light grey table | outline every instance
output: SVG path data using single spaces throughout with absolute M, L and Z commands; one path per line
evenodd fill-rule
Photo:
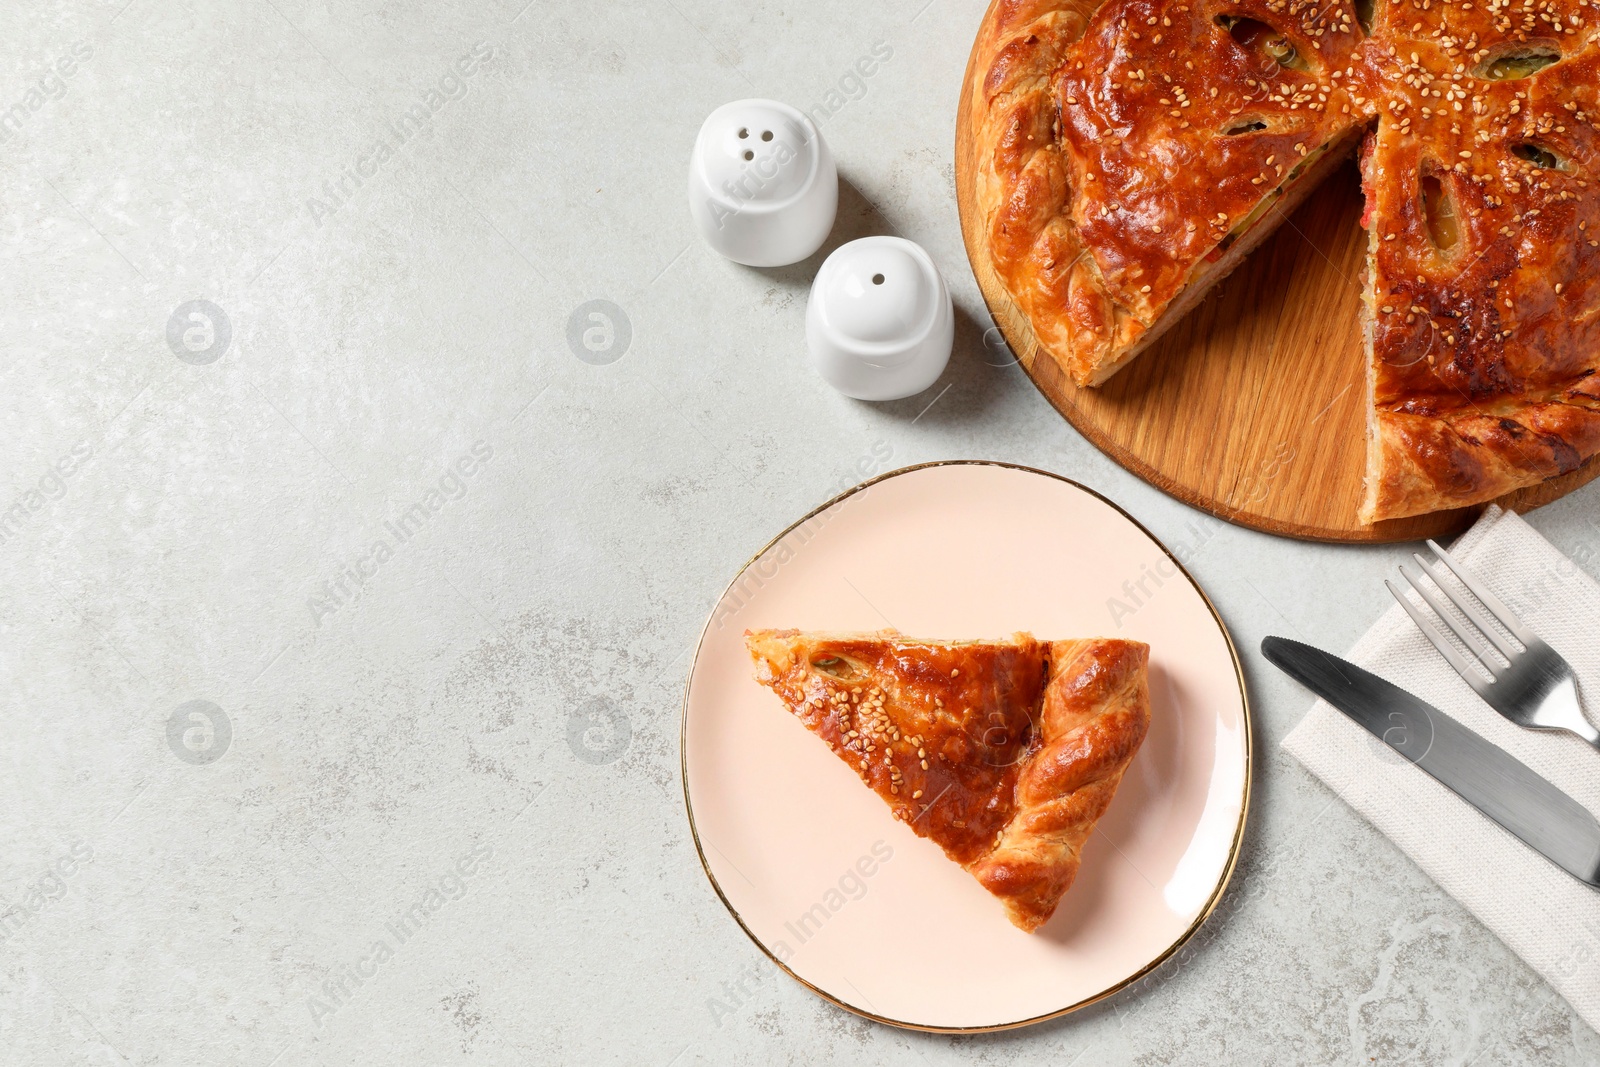
M 0 610 L 6 773 L 0 777 L 0 1063 L 273 1065 L 630 1063 L 1581 1064 L 1600 1060 L 1600 1040 L 1514 956 L 1276 747 L 1309 703 L 1253 652 L 1268 631 L 1344 648 L 1386 605 L 1379 579 L 1402 551 L 1305 545 L 1210 523 L 1116 468 L 1069 428 L 981 336 L 989 325 L 962 253 L 952 191 L 953 103 L 981 5 L 977 0 L 794 3 L 643 0 L 635 4 L 68 0 L 0 12 L 0 317 L 5 345 Z M 1113 497 L 1189 558 L 1244 651 L 1259 735 L 1255 802 L 1240 868 L 1224 904 L 1178 961 L 1102 1005 L 1027 1031 L 957 1039 L 885 1029 L 830 1007 L 770 967 L 729 918 L 701 874 L 683 812 L 676 731 L 690 647 L 725 581 L 767 538 L 868 469 L 953 457 L 999 458 L 1065 473 Z M 907 401 L 871 406 L 837 396 L 803 362 L 803 306 L 818 259 L 784 270 L 752 271 L 718 259 L 690 231 L 684 165 L 698 123 L 719 103 L 746 96 L 780 97 L 817 115 L 842 169 L 841 216 L 832 241 L 887 231 L 920 241 L 948 273 L 961 312 L 956 355 L 938 386 Z M 1594 487 L 1530 517 L 1554 542 L 1591 560 L 1600 540 Z M 595 300 L 610 301 L 609 324 L 579 343 Z M 893 52 L 868 78 L 854 72 L 876 44 Z

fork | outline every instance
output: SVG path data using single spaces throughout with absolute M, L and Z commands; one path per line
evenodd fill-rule
M 1522 646 L 1520 650 L 1500 632 L 1478 608 L 1432 572 L 1421 553 L 1413 553 L 1413 559 L 1479 633 L 1458 624 L 1421 580 L 1400 564 L 1401 575 L 1476 660 L 1464 657 L 1437 627 L 1387 579 L 1384 584 L 1424 634 L 1468 684 L 1501 716 L 1528 729 L 1569 731 L 1600 749 L 1600 732 L 1583 715 L 1574 673 L 1568 663 L 1525 625 L 1467 569 L 1431 539 L 1426 544 L 1457 579 Z M 1508 663 L 1503 667 L 1491 658 L 1481 638 L 1486 638 Z

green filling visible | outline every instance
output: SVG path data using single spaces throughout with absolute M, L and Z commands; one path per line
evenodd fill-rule
M 1277 202 L 1292 183 L 1307 170 L 1310 165 L 1327 151 L 1327 145 L 1323 145 L 1309 153 L 1292 169 L 1282 183 L 1258 203 L 1229 233 L 1224 239 L 1221 247 L 1226 248 L 1258 222 Z
M 1356 0 L 1355 4 L 1357 19 L 1364 33 L 1371 36 L 1376 12 L 1376 0 Z
M 812 660 L 811 666 L 825 673 L 842 678 L 848 677 L 853 673 L 848 663 L 839 657 L 831 656 L 821 656 Z
M 1286 38 L 1279 36 L 1265 38 L 1262 44 L 1263 51 L 1282 66 L 1292 70 L 1309 71 L 1309 66 L 1300 55 L 1297 50 Z
M 1511 149 L 1512 154 L 1522 159 L 1533 163 L 1537 166 L 1544 169 L 1561 169 L 1561 160 L 1553 153 L 1539 145 L 1530 143 L 1515 144 Z
M 1507 55 L 1493 61 L 1483 70 L 1482 77 L 1489 80 L 1514 80 L 1526 78 L 1560 60 L 1559 53 L 1548 51 L 1540 51 L 1519 54 Z

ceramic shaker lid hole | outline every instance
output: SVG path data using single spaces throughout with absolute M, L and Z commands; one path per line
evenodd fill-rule
M 933 317 L 938 289 L 929 283 L 924 266 L 906 248 L 874 241 L 839 259 L 829 258 L 835 269 L 827 272 L 825 302 L 829 321 L 842 334 L 860 341 L 884 342 L 911 337 L 925 330 Z
M 883 236 L 860 239 L 837 248 L 825 261 L 814 281 L 807 309 L 807 341 L 812 363 L 825 380 L 848 396 L 865 400 L 890 400 L 912 395 L 934 384 L 948 362 L 954 338 L 953 307 L 946 284 L 930 257 L 920 246 L 898 237 Z

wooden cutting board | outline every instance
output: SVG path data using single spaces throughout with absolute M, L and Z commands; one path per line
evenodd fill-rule
M 1357 522 L 1365 469 L 1365 390 L 1359 314 L 1365 235 L 1359 224 L 1362 202 L 1353 161 L 1331 175 L 1285 223 L 1189 315 L 1097 390 L 1077 387 L 1040 351 L 1030 326 L 976 250 L 973 161 L 967 117 L 975 72 L 970 58 L 958 111 L 956 162 L 957 201 L 969 259 L 991 315 L 1035 386 L 1077 430 L 1123 467 L 1172 496 L 1230 522 L 1280 535 L 1333 542 L 1392 542 L 1447 536 L 1468 526 L 1482 506 L 1366 525 Z M 1522 512 L 1554 500 L 1600 475 L 1600 456 L 1567 475 L 1506 496 L 1497 503 Z

